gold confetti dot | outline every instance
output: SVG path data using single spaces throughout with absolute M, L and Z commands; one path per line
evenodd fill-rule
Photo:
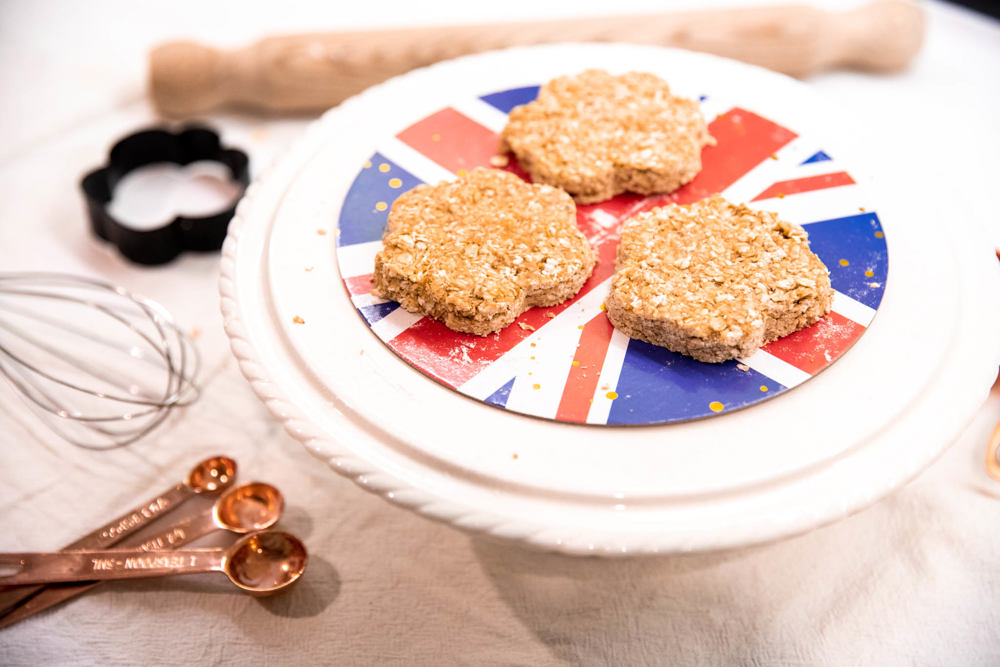
M 605 311 L 607 311 L 607 308 L 605 304 L 603 302 L 600 307 L 600 310 Z
M 873 277 L 874 275 L 873 271 L 871 270 L 866 270 L 864 274 L 867 277 Z
M 316 233 L 321 236 L 325 236 L 327 233 L 327 231 L 322 229 L 318 229 L 317 231 L 316 229 Z
M 720 412 L 724 410 L 724 405 L 720 402 L 714 401 L 709 404 L 710 411 L 711 410 L 714 412 Z
M 441 139 L 441 135 L 436 133 L 431 135 L 431 140 L 435 142 L 439 142 Z
M 364 164 L 363 163 L 363 168 L 370 168 L 372 164 L 370 160 L 366 160 Z
M 375 204 L 375 209 L 378 211 L 385 211 L 388 207 L 387 203 L 382 201 L 380 201 Z
M 402 181 L 398 178 L 391 178 L 388 183 L 390 187 L 396 189 L 401 187 L 402 183 Z
M 297 315 L 293 317 L 293 322 L 297 324 L 304 324 L 305 322 L 303 318 Z
M 785 197 L 785 194 L 781 193 L 776 194 L 777 199 L 778 198 L 781 199 Z
M 606 397 L 611 400 L 614 400 L 618 398 L 618 394 L 614 391 L 611 391 L 607 392 Z
M 531 347 L 536 347 L 536 343 L 532 342 L 530 344 Z
M 876 231 L 874 235 L 875 237 L 880 239 L 884 237 L 884 233 L 880 231 Z
M 537 358 L 534 356 L 530 356 L 530 360 L 534 360 Z
M 774 160 L 778 160 L 779 159 L 777 155 L 778 154 L 771 154 L 770 157 L 770 159 Z
M 580 363 L 578 360 L 574 360 L 571 365 L 575 367 L 580 365 Z
M 383 163 L 379 165 L 379 171 L 384 173 L 389 171 L 391 166 L 387 163 Z
M 849 261 L 846 259 L 840 259 L 839 262 L 840 265 L 845 267 L 849 265 Z
M 461 178 L 463 178 L 467 176 L 467 170 L 463 168 L 464 169 L 460 169 L 455 173 Z
M 540 384 L 536 383 L 532 385 L 532 388 L 535 390 L 539 390 L 540 388 Z
M 865 207 L 861 206 L 863 207 L 859 207 L 859 211 L 864 212 L 866 211 Z
M 578 329 L 583 330 L 585 328 L 584 325 L 580 324 L 582 325 L 578 325 Z
M 314 266 L 309 266 L 304 268 L 306 272 L 310 272 L 314 270 Z
M 513 453 L 515 454 L 512 454 L 512 458 L 516 460 L 517 458 L 518 460 L 519 456 L 517 453 Z
M 768 387 L 765 385 L 761 385 L 759 389 L 760 389 L 761 392 L 766 392 L 768 391 Z

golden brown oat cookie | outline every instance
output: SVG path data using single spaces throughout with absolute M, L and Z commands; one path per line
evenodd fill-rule
M 776 214 L 731 204 L 718 195 L 689 206 L 672 205 L 636 215 L 623 225 L 611 289 L 605 305 L 612 325 L 626 334 L 709 363 L 748 356 L 764 344 L 812 324 L 829 313 L 833 298 L 828 269 L 809 248 L 807 234 L 800 226 L 780 220 Z
M 419 186 L 399 197 L 391 208 L 381 251 L 376 255 L 373 292 L 380 297 L 397 301 L 407 310 L 431 316 L 455 331 L 484 335 L 501 329 L 530 307 L 555 305 L 575 295 L 589 276 L 595 263 L 594 251 L 576 225 L 575 204 L 566 193 L 550 186 L 529 184 L 507 172 L 481 168 L 456 181 Z
M 559 77 L 542 86 L 536 101 L 512 109 L 502 135 L 504 146 L 516 155 L 521 165 L 535 181 L 554 185 L 568 191 L 578 203 L 599 202 L 626 191 L 644 194 L 670 192 L 693 179 L 701 169 L 701 149 L 716 142 L 709 134 L 698 101 L 673 96 L 666 82 L 653 74 L 634 72 L 613 76 L 602 70 L 588 70 L 578 75 Z

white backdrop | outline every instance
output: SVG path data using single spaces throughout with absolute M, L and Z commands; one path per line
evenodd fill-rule
M 611 6 L 587 0 L 566 4 L 512 0 L 494 5 L 470 2 L 286 3 L 249 2 L 91 3 L 7 0 L 0 13 L 0 269 L 56 269 L 101 276 L 161 301 L 188 331 L 196 330 L 205 365 L 202 399 L 152 436 L 121 451 L 97 453 L 76 449 L 47 434 L 4 387 L 0 396 L 0 551 L 55 549 L 181 478 L 192 463 L 210 453 L 225 452 L 239 460 L 242 480 L 261 479 L 282 488 L 289 504 L 282 525 L 305 538 L 314 558 L 305 579 L 288 595 L 259 601 L 235 593 L 223 579 L 209 576 L 111 585 L 0 633 L 0 664 L 266 663 L 271 664 L 1000 664 L 1000 486 L 981 470 L 985 441 L 1000 413 L 1000 390 L 995 392 L 951 449 L 916 481 L 851 518 L 781 543 L 701 557 L 601 561 L 535 553 L 461 533 L 389 505 L 333 473 L 282 432 L 251 392 L 230 355 L 217 308 L 217 257 L 189 255 L 159 269 L 133 267 L 90 237 L 77 180 L 102 161 L 114 140 L 158 120 L 145 95 L 146 52 L 162 40 L 184 37 L 231 47 L 274 33 L 655 11 L 709 4 L 623 0 Z M 1000 152 L 1000 24 L 941 3 L 925 3 L 929 20 L 926 47 L 910 69 L 894 76 L 831 72 L 808 80 L 817 93 L 839 107 L 875 188 L 906 214 L 939 216 L 943 234 L 987 234 L 982 243 L 1000 246 L 1000 225 L 994 200 Z M 309 118 L 279 119 L 232 114 L 207 114 L 226 142 L 246 148 L 257 173 L 303 132 Z

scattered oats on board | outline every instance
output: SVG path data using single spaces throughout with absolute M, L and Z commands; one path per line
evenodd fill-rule
M 455 331 L 483 335 L 501 330 L 530 307 L 555 305 L 577 294 L 591 273 L 597 257 L 576 224 L 576 208 L 570 196 L 550 185 L 530 184 L 505 171 L 477 168 L 457 180 L 433 185 L 421 185 L 400 196 L 391 207 L 381 249 L 374 260 L 373 294 L 399 302 L 404 309 L 433 317 Z
M 671 205 L 640 214 L 624 222 L 611 289 L 606 302 L 609 321 L 625 334 L 710 363 L 747 356 L 766 343 L 813 324 L 830 312 L 833 296 L 828 269 L 810 249 L 806 232 L 799 226 L 782 220 L 774 213 L 732 204 L 717 195 L 689 206 Z
M 605 200 L 625 191 L 646 194 L 670 192 L 693 179 L 701 169 L 701 149 L 716 142 L 708 132 L 698 101 L 672 95 L 667 83 L 653 74 L 634 72 L 614 76 L 605 71 L 593 69 L 576 75 L 556 78 L 542 86 L 536 101 L 512 109 L 502 135 L 504 148 L 514 153 L 533 181 L 555 185 L 567 191 L 580 203 L 591 203 Z

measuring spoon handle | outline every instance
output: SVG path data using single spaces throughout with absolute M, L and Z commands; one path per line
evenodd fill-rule
M 156 496 L 152 499 L 104 525 L 91 533 L 62 548 L 61 551 L 77 551 L 87 549 L 105 549 L 144 528 L 164 514 L 174 509 L 197 493 L 186 483 L 181 482 L 167 491 Z
M 160 532 L 150 537 L 143 539 L 131 538 L 122 541 L 116 548 L 146 551 L 159 551 L 177 548 L 214 532 L 224 529 L 215 522 L 213 510 L 209 509 L 202 513 L 184 518 L 165 528 Z
M 66 552 L 32 552 L 0 554 L 0 572 L 13 571 L 13 574 L 0 575 L 0 584 L 44 584 L 66 582 L 142 578 L 181 574 L 221 571 L 226 551 L 221 549 L 190 549 L 156 553 L 150 552 L 119 550 L 74 551 Z
M 119 546 L 129 548 L 136 548 L 144 551 L 173 550 L 221 529 L 214 521 L 212 514 L 206 513 L 180 521 L 158 535 L 145 540 L 140 540 L 133 536 L 122 541 Z M 58 587 L 29 587 L 29 591 L 41 590 L 34 596 L 0 616 L 0 629 L 17 623 L 100 585 L 100 581 L 65 584 Z
M 114 545 L 145 527 L 193 496 L 195 492 L 186 482 L 182 482 L 107 523 L 63 548 L 62 552 L 85 549 L 103 549 Z M 39 591 L 41 587 L 25 587 L 7 590 L 5 582 L 0 588 L 0 611 L 6 611 Z

